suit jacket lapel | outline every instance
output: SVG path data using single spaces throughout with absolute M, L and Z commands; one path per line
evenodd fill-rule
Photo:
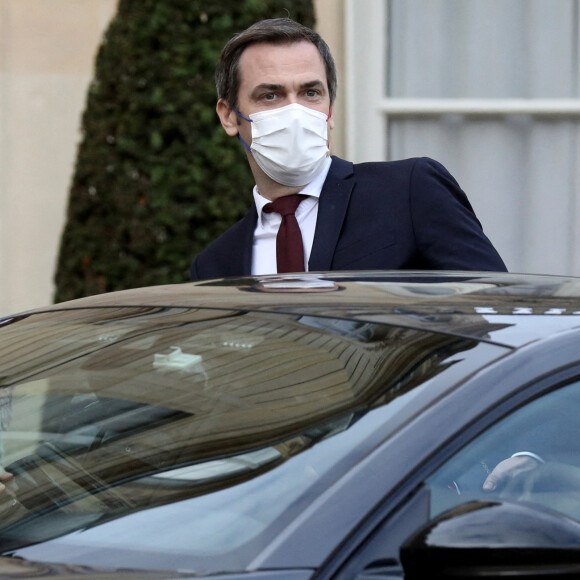
M 351 193 L 354 186 L 354 170 L 353 163 L 334 157 L 320 195 L 317 221 L 313 244 L 308 266 L 310 271 L 321 271 L 330 270 L 335 250 L 346 214 Z

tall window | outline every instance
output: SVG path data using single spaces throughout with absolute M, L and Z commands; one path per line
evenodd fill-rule
M 348 1 L 346 10 L 355 15 L 348 37 L 349 72 L 363 67 L 354 86 L 349 75 L 349 119 L 360 109 L 356 95 L 363 87 L 361 74 L 373 74 L 372 54 L 375 61 L 375 78 L 370 85 L 375 113 L 381 118 L 363 127 L 376 135 L 368 141 L 382 144 L 371 151 L 351 142 L 354 154 L 360 150 L 367 160 L 378 150 L 386 160 L 427 155 L 444 163 L 465 189 L 485 229 L 512 271 L 580 275 L 580 61 L 579 51 L 580 0 L 361 0 Z M 358 143 L 365 139 L 361 129 L 353 133 Z M 373 42 L 360 54 L 359 44 Z M 360 58 L 370 59 L 365 66 Z M 381 22 L 376 22 L 378 8 Z

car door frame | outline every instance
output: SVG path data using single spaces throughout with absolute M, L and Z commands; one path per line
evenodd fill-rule
M 443 396 L 408 423 L 365 457 L 310 506 L 292 526 L 252 563 L 249 570 L 272 569 L 317 568 L 316 578 L 323 580 L 332 578 L 349 563 L 376 532 L 378 526 L 392 515 L 419 489 L 421 482 L 459 449 L 500 419 L 536 397 L 580 375 L 580 364 L 577 345 L 580 339 L 580 331 L 573 330 L 515 349 L 478 370 L 452 388 L 452 393 Z M 425 438 L 425 433 L 436 435 Z

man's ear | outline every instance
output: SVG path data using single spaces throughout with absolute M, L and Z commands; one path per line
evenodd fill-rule
M 226 100 L 222 98 L 217 101 L 216 110 L 221 123 L 224 129 L 229 136 L 236 136 L 238 133 L 238 123 L 237 114 L 234 110 L 230 108 Z
M 327 120 L 329 132 L 330 131 L 334 128 L 334 118 L 333 113 L 334 113 L 332 104 L 329 110 L 329 115 Z

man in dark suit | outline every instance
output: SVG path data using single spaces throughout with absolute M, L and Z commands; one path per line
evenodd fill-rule
M 245 147 L 248 160 L 255 179 L 254 202 L 246 216 L 211 244 L 193 260 L 191 271 L 192 280 L 293 271 L 395 269 L 479 270 L 504 271 L 505 265 L 483 231 L 466 196 L 455 180 L 441 164 L 426 158 L 389 162 L 354 164 L 329 155 L 329 133 L 333 126 L 332 107 L 336 94 L 336 71 L 332 56 L 325 42 L 315 32 L 288 19 L 275 19 L 259 22 L 232 38 L 224 48 L 216 69 L 218 96 L 217 113 L 228 135 L 238 137 Z M 282 268 L 279 251 L 286 218 L 293 221 L 295 216 L 302 238 L 298 260 Z M 291 199 L 296 198 L 290 217 L 281 217 L 289 211 L 278 207 Z

